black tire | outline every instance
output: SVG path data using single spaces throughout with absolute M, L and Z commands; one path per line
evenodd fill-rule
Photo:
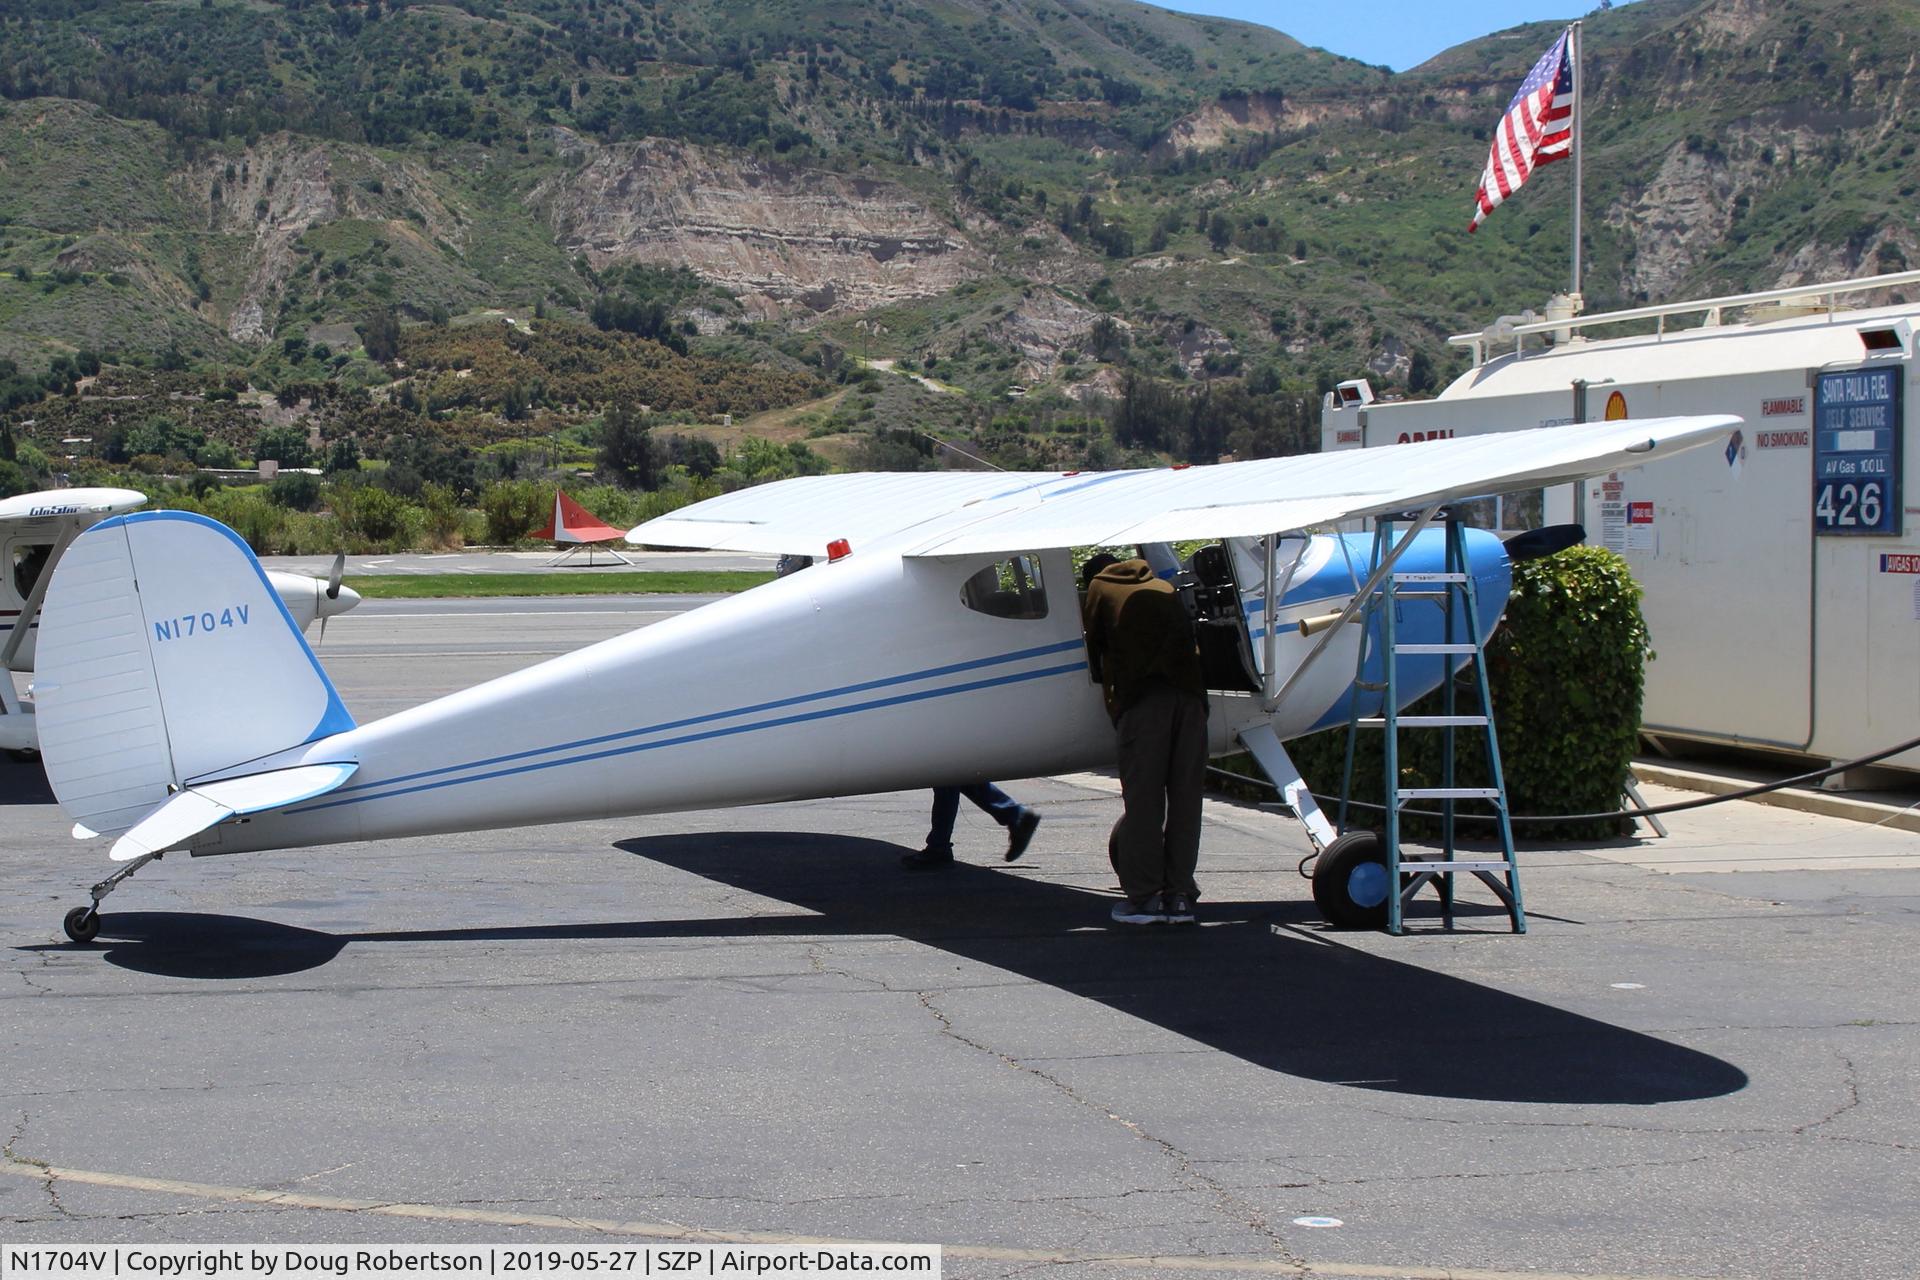
M 5 753 L 8 758 L 18 763 L 25 764 L 39 763 L 42 754 L 36 749 L 28 748 L 22 749 L 8 749 Z
M 1371 831 L 1351 831 L 1337 838 L 1317 857 L 1312 878 L 1312 895 L 1325 920 L 1338 928 L 1383 929 L 1388 919 L 1387 896 L 1391 888 L 1379 833 Z
M 73 942 L 83 944 L 92 942 L 97 936 L 100 928 L 100 917 L 96 909 L 89 907 L 77 907 L 70 910 L 65 916 L 63 922 L 64 931 Z

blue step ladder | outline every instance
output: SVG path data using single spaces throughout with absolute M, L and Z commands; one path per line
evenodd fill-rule
M 1441 898 L 1444 928 L 1453 928 L 1454 875 L 1468 872 L 1487 885 L 1506 906 L 1514 933 L 1527 932 L 1507 796 L 1493 717 L 1475 586 L 1466 553 L 1464 527 L 1455 511 L 1446 513 L 1444 572 L 1390 572 L 1367 600 L 1366 637 L 1379 636 L 1383 682 L 1364 683 L 1368 644 L 1361 644 L 1355 688 L 1381 690 L 1383 713 L 1375 718 L 1356 714 L 1349 722 L 1338 829 L 1347 830 L 1347 796 L 1351 793 L 1356 735 L 1361 728 L 1384 730 L 1385 826 L 1383 849 L 1388 874 L 1387 929 L 1393 935 L 1404 934 L 1404 906 L 1426 885 L 1434 884 Z M 1401 656 L 1439 655 L 1446 667 L 1441 715 L 1409 715 L 1400 713 Z M 1442 779 L 1438 787 L 1400 786 L 1399 735 L 1402 728 L 1442 732 Z M 1495 809 L 1501 857 L 1461 855 L 1456 846 L 1456 805 L 1463 800 L 1485 801 Z M 1402 856 L 1401 811 L 1412 802 L 1440 801 L 1442 833 L 1440 856 Z M 1441 608 L 1445 621 L 1441 643 L 1404 643 L 1397 640 L 1395 623 L 1401 603 Z M 1489 787 L 1456 786 L 1457 730 L 1483 728 Z M 1468 655 L 1478 711 L 1459 714 L 1454 659 Z M 1376 522 L 1372 564 L 1381 564 L 1393 547 L 1393 526 L 1412 517 L 1383 515 Z

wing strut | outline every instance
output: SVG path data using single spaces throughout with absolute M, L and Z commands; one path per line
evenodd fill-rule
M 1238 738 L 1274 784 L 1284 803 L 1302 824 L 1316 852 L 1323 852 L 1339 835 L 1321 810 L 1297 767 L 1286 752 L 1270 722 L 1263 722 L 1241 733 Z
M 1368 579 L 1355 593 L 1347 606 L 1333 623 L 1325 628 L 1325 632 L 1269 702 L 1269 707 L 1277 707 L 1339 633 L 1339 628 L 1359 612 L 1400 558 L 1412 545 L 1417 535 L 1427 527 L 1445 507 L 1445 502 L 1437 502 L 1423 510 L 1411 522 L 1406 532 L 1382 560 Z M 1273 632 L 1269 624 L 1269 638 Z

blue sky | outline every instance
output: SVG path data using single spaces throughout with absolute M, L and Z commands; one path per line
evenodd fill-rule
M 1598 7 L 1598 0 L 1376 0 L 1365 3 L 1336 4 L 1321 0 L 1151 0 L 1155 4 L 1175 10 L 1235 18 L 1275 28 L 1309 45 L 1403 71 L 1454 45 L 1526 22 L 1583 17 Z

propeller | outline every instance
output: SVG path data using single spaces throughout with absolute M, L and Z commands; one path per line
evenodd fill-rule
M 341 592 L 345 560 L 345 554 L 343 550 L 336 555 L 323 594 L 326 601 L 338 601 Z M 323 646 L 330 612 L 323 606 L 318 609 L 320 616 L 320 629 L 317 643 Z
M 1584 528 L 1578 524 L 1563 524 L 1543 527 L 1517 534 L 1504 542 L 1504 549 L 1511 563 L 1519 563 L 1551 555 L 1580 543 L 1585 537 Z

